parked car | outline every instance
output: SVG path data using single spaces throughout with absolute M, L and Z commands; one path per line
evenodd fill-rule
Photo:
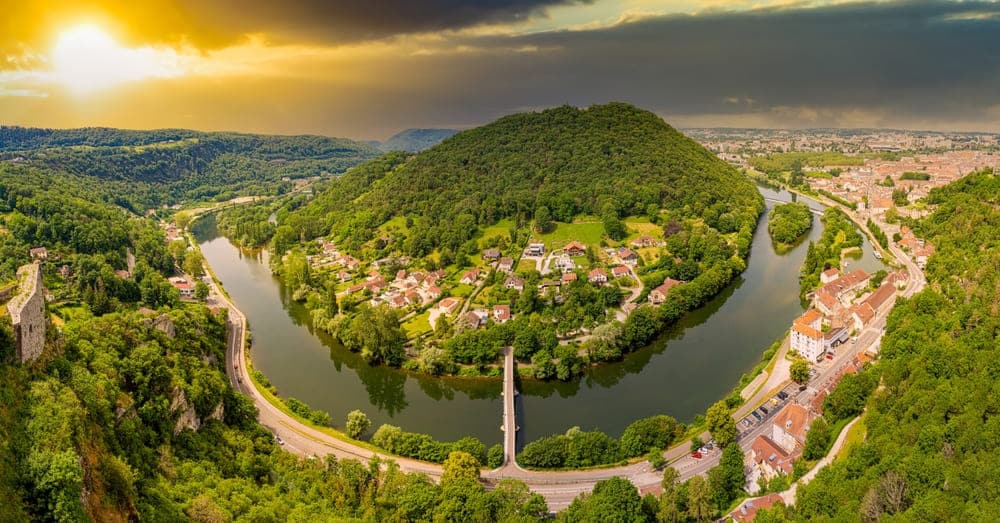
M 696 459 L 701 459 L 703 456 L 701 452 L 697 451 L 691 453 L 691 457 L 695 458 Z
M 785 400 L 789 397 L 788 393 L 784 392 L 785 391 L 780 391 L 777 395 L 781 400 Z
M 275 436 L 275 441 L 280 445 L 284 445 L 284 441 L 283 440 L 280 436 L 276 435 Z
M 765 415 L 769 413 L 769 410 L 764 406 L 762 406 L 758 408 Z
M 755 410 L 756 411 L 751 412 L 751 415 L 755 417 L 758 420 L 756 421 L 761 421 L 762 419 L 761 415 Z

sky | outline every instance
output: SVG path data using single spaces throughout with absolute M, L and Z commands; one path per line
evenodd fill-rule
M 410 127 L 472 127 L 511 113 L 567 104 L 580 106 L 621 100 L 655 112 L 677 127 L 879 127 L 1000 132 L 1000 4 L 996 1 L 925 1 L 846 2 L 835 0 L 476 0 L 306 0 L 47 0 L 43 2 L 0 0 L 0 124 L 45 127 L 105 126 L 143 129 L 172 127 L 286 134 L 317 134 L 379 140 Z

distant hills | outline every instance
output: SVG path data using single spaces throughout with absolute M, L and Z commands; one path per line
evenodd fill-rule
M 384 142 L 377 145 L 379 149 L 386 152 L 391 151 L 419 152 L 434 146 L 456 134 L 459 130 L 451 129 L 407 129 L 396 134 Z
M 213 133 L 174 129 L 139 131 L 99 128 L 58 130 L 0 126 L 0 159 L 17 164 L 29 164 L 52 171 L 94 178 L 123 185 L 122 204 L 136 210 L 161 204 L 195 200 L 224 199 L 244 195 L 266 195 L 289 190 L 294 179 L 340 173 L 351 167 L 383 154 L 371 145 L 347 139 L 316 136 L 283 136 L 228 133 Z

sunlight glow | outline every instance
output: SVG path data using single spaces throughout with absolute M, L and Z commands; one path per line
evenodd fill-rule
M 184 72 L 177 53 L 168 49 L 156 49 L 151 47 L 129 48 L 119 45 L 111 35 L 95 25 L 79 25 L 61 33 L 50 56 L 55 80 L 76 94 L 87 94 L 123 83 L 150 78 L 167 78 L 179 76 Z

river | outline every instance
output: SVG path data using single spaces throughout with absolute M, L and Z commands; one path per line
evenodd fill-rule
M 585 430 L 600 429 L 617 437 L 636 418 L 665 413 L 687 422 L 729 392 L 741 376 L 759 361 L 761 353 L 789 327 L 791 320 L 803 311 L 798 298 L 798 274 L 809 240 L 816 240 L 823 229 L 817 217 L 806 239 L 782 255 L 775 252 L 768 234 L 766 213 L 755 233 L 746 271 L 709 303 L 688 314 L 648 346 L 617 363 L 603 365 L 570 382 L 522 381 L 518 413 L 520 425 L 519 443 L 579 426 Z M 488 444 L 501 442 L 500 380 L 436 378 L 368 364 L 328 335 L 312 328 L 306 308 L 291 300 L 290 293 L 269 271 L 266 253 L 245 254 L 217 232 L 213 215 L 195 222 L 193 230 L 208 263 L 249 322 L 253 338 L 251 356 L 255 367 L 263 372 L 284 397 L 295 397 L 316 408 L 330 412 L 336 425 L 342 426 L 348 412 L 356 408 L 367 412 L 375 427 L 387 422 L 446 441 L 472 434 Z M 862 258 L 850 261 L 850 267 L 873 271 L 882 267 L 865 239 Z M 789 202 L 795 195 L 759 186 L 764 197 Z M 822 210 L 822 204 L 806 199 L 811 208 Z

